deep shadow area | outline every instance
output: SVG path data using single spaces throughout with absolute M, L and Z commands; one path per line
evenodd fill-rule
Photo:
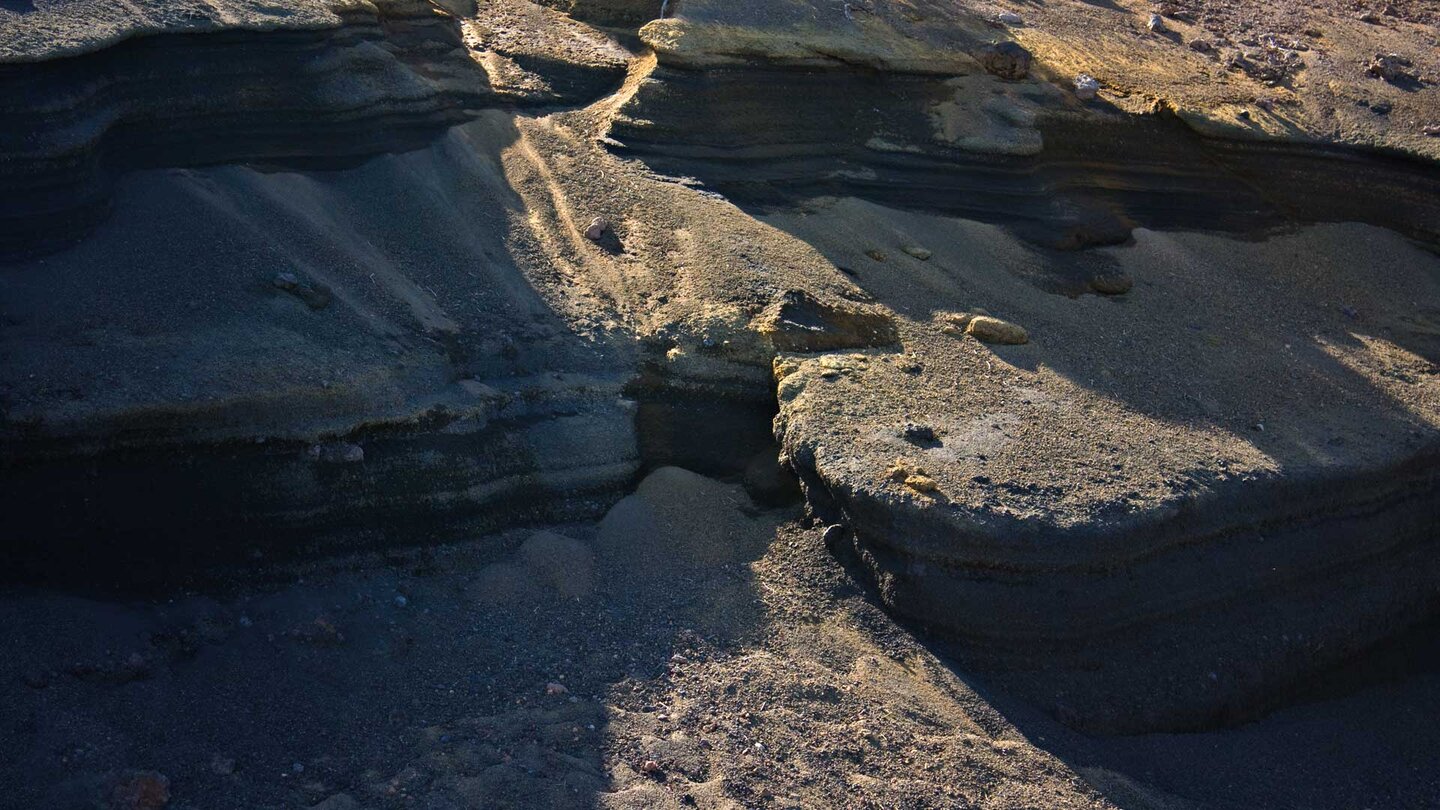
M 453 526 L 445 544 L 409 550 L 405 541 L 387 543 L 383 552 L 266 565 L 260 575 L 238 576 L 222 591 L 171 590 L 146 601 L 99 601 L 14 586 L 0 593 L 8 655 L 0 676 L 10 697 L 0 709 L 6 764 L 0 773 L 6 800 L 44 809 L 105 804 L 128 784 L 163 774 L 177 807 L 308 807 L 338 793 L 367 806 L 595 808 L 598 794 L 617 788 L 609 769 L 620 763 L 637 769 L 651 753 L 616 750 L 618 733 L 607 726 L 613 712 L 655 715 L 645 694 L 683 664 L 724 660 L 754 641 L 765 620 L 746 565 L 763 555 L 780 515 L 757 510 L 740 491 L 670 467 L 598 522 L 486 536 Z M 671 786 L 705 779 L 665 756 Z M 666 775 L 634 772 L 639 784 L 666 784 Z
M 1066 762 L 1123 810 L 1153 810 L 1159 808 L 1279 808 L 1428 807 L 1440 803 L 1440 789 L 1430 764 L 1440 747 L 1440 734 L 1429 720 L 1440 707 L 1440 636 L 1433 620 L 1313 680 L 1296 686 L 1293 701 L 1276 711 L 1240 725 L 1200 732 L 1105 737 L 1081 735 L 1004 692 L 1004 678 L 983 678 L 985 696 L 1028 737 Z M 935 649 L 942 652 L 949 645 L 941 641 Z

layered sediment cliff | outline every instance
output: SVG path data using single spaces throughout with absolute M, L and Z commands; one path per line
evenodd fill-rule
M 890 607 L 954 640 L 956 658 L 997 678 L 1072 723 L 1106 731 L 1190 727 L 1245 717 L 1281 699 L 1296 682 L 1435 612 L 1440 330 L 1440 174 L 1420 149 L 1321 141 L 1305 118 L 1291 135 L 1194 127 L 1183 102 L 1137 110 L 1116 95 L 1083 102 L 1039 61 L 1028 76 L 996 77 L 976 56 L 1004 29 L 946 2 L 904 10 L 809 3 L 689 3 L 631 34 L 660 9 L 625 3 L 574 3 L 573 13 L 626 29 L 594 29 L 547 7 L 492 3 L 299 5 L 288 22 L 156 23 L 0 65 L 11 92 L 0 103 L 0 347 L 4 507 L 24 530 L 6 551 L 17 576 L 63 577 L 94 547 L 114 548 L 130 582 L 262 553 L 405 544 L 510 525 L 598 516 L 647 468 L 672 464 L 763 482 L 777 452 L 803 482 L 813 512 Z

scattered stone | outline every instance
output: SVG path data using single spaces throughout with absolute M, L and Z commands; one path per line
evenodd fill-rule
M 344 442 L 333 442 L 329 443 L 311 445 L 307 450 L 307 457 L 312 461 L 329 464 L 356 463 L 364 461 L 365 456 L 363 448 L 356 444 Z
M 556 682 L 548 682 L 545 687 L 545 695 L 550 696 L 563 695 L 568 694 L 569 690 L 563 684 Z
M 596 216 L 591 222 L 584 232 L 585 237 L 596 242 L 601 240 L 610 227 L 609 223 L 605 218 Z
M 1377 54 L 1366 66 L 1367 73 L 1371 76 L 1392 83 L 1412 81 L 1417 79 L 1410 69 L 1414 66 L 1410 59 L 1397 54 Z
M 842 540 L 845 532 L 843 525 L 839 524 L 833 524 L 826 527 L 822 535 L 822 541 L 827 548 L 832 548 Z
M 923 470 L 907 461 L 899 459 L 887 470 L 887 477 L 892 481 L 898 483 L 915 492 L 932 497 L 936 496 L 940 489 L 938 483 Z
M 212 757 L 210 765 L 210 769 L 214 774 L 222 776 L 228 776 L 234 774 L 236 767 L 236 762 L 234 758 L 217 754 Z
M 887 260 L 887 255 L 882 251 L 873 248 L 865 250 L 865 255 L 875 261 L 883 263 Z
M 1387 115 L 1394 109 L 1391 103 L 1387 101 L 1378 101 L 1370 104 L 1369 109 L 1374 113 L 1378 115 Z
M 291 769 L 293 773 L 304 773 L 305 767 L 303 763 L 299 761 L 296 761 L 292 763 Z
M 1088 282 L 1089 286 L 1094 292 L 1105 295 L 1120 295 L 1129 291 L 1133 286 L 1133 280 L 1129 275 L 1119 271 L 1108 271 L 1095 274 Z
M 1095 99 L 1101 86 L 1097 80 L 1087 74 L 1079 74 L 1074 81 L 1074 88 L 1076 97 L 1083 101 L 1089 101 Z
M 1011 12 L 1002 12 L 995 16 L 994 21 L 1003 26 L 1016 27 L 1024 24 L 1023 18 L 1018 14 Z
M 1208 40 L 1204 39 L 1197 39 L 1189 42 L 1189 47 L 1193 50 L 1200 53 L 1211 54 L 1216 52 L 1216 46 Z
M 970 311 L 957 313 L 953 312 L 941 312 L 936 315 L 937 320 L 942 322 L 942 333 L 955 337 L 963 336 L 966 328 L 971 320 L 978 316 L 991 314 L 986 310 L 981 308 L 976 308 Z
M 652 759 L 644 761 L 640 767 L 641 772 L 648 775 L 654 775 L 659 774 L 662 770 L 658 762 Z
M 1010 41 L 989 44 L 979 54 L 979 62 L 986 71 L 1003 79 L 1016 80 L 1025 78 L 1029 73 L 1032 61 L 1032 54 L 1018 43 Z
M 1373 25 L 1379 25 L 1382 21 L 1382 17 L 1378 14 L 1372 11 L 1367 11 L 1357 15 L 1357 19 L 1362 22 Z
M 408 598 L 402 594 L 398 594 L 392 599 L 396 607 L 403 608 L 408 605 Z
M 919 474 L 907 476 L 904 482 L 905 486 L 911 489 L 924 494 L 933 494 L 939 491 L 939 484 L 927 475 Z
M 928 261 L 932 256 L 932 252 L 920 246 L 911 245 L 907 245 L 902 247 L 903 252 L 920 261 Z
M 1440 124 L 1426 125 L 1422 130 L 1422 134 L 1428 137 L 1440 137 Z
M 170 802 L 169 779 L 164 775 L 154 771 L 140 771 L 126 774 L 115 785 L 111 792 L 111 809 L 116 810 L 154 810 L 165 807 Z
M 1167 2 L 1160 5 L 1157 11 L 1162 16 L 1174 19 L 1187 20 L 1193 19 L 1193 16 L 1174 3 Z
M 1228 68 L 1241 71 L 1252 78 L 1271 86 L 1281 85 L 1306 67 L 1304 60 L 1294 50 L 1272 44 L 1268 44 L 1263 47 L 1245 52 L 1236 52 L 1228 58 Z
M 1147 23 L 1148 30 L 1154 33 L 1166 33 L 1168 30 L 1162 16 L 1158 14 L 1151 14 Z
M 1022 326 L 997 318 L 985 316 L 972 317 L 965 328 L 966 334 L 983 342 L 994 344 L 1017 345 L 1028 343 L 1028 333 Z
M 301 283 L 298 277 L 291 273 L 283 272 L 276 275 L 272 281 L 273 286 L 283 290 L 289 291 L 297 289 Z

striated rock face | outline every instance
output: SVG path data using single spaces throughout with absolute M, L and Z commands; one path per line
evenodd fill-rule
M 1098 98 L 1082 104 L 1067 84 L 1082 70 L 1026 25 L 1029 71 L 990 75 L 975 57 L 998 30 L 954 2 L 834 4 L 817 0 L 687 0 L 665 6 L 627 3 L 283 3 L 269 10 L 235 0 L 194 18 L 146 1 L 88 35 L 72 22 L 50 48 L 41 32 L 61 11 L 9 18 L 0 109 L 0 503 L 20 538 L 6 547 L 7 571 L 31 579 L 75 575 L 79 558 L 127 583 L 248 555 L 390 545 L 603 513 L 645 469 L 673 465 L 738 477 L 774 503 L 788 498 L 773 439 L 834 544 L 872 581 L 885 604 L 955 642 L 955 656 L 1077 725 L 1104 731 L 1189 727 L 1244 717 L 1281 699 L 1290 685 L 1435 612 L 1440 445 L 1439 296 L 1440 173 L 1417 157 L 1343 150 L 1298 128 L 1292 138 L 1194 126 L 1192 105 L 1121 98 L 1109 73 Z
M 857 196 L 887 205 L 948 214 L 1004 225 L 1043 247 L 1074 248 L 1124 242 L 1133 227 L 1194 228 L 1259 233 L 1295 222 L 1362 221 L 1389 227 L 1431 242 L 1440 237 L 1440 170 L 1431 162 L 1294 144 L 1201 137 L 1170 115 L 1139 117 L 1086 110 L 1051 84 L 1007 82 L 978 70 L 944 79 L 921 74 L 860 72 L 847 65 L 724 67 L 706 71 L 667 66 L 663 60 L 621 109 L 610 134 L 628 150 L 666 173 L 697 177 L 743 205 L 758 210 L 821 196 Z
M 1326 226 L 1253 244 L 1212 236 L 1137 233 L 1137 245 L 1097 252 L 1137 281 L 1123 299 L 1018 295 L 1022 279 L 958 245 L 992 242 L 996 232 L 851 202 L 827 211 L 773 215 L 767 220 L 812 241 L 838 261 L 891 233 L 945 247 L 903 281 L 877 269 L 856 278 L 876 299 L 905 313 L 980 305 L 1029 331 L 1027 346 L 989 345 L 935 321 L 901 329 L 905 352 L 785 357 L 776 364 L 781 407 L 776 433 L 820 518 L 847 527 L 842 543 L 888 605 L 957 643 L 953 654 L 1078 726 L 1106 732 L 1192 728 L 1244 719 L 1281 701 L 1293 684 L 1434 613 L 1440 484 L 1434 337 L 1411 319 L 1438 296 L 1435 256 L 1385 232 L 1356 226 Z M 1354 278 L 1349 268 L 1368 262 L 1386 268 L 1384 277 Z M 1363 316 L 1326 305 L 1334 300 L 1362 300 Z M 1056 254 L 1027 260 L 1059 266 L 1072 260 Z M 1252 284 L 1267 291 L 1262 299 L 1243 297 Z
M 492 98 L 483 71 L 468 57 L 457 22 L 426 3 L 410 3 L 343 11 L 332 26 L 254 32 L 235 28 L 198 34 L 179 29 L 123 40 L 108 48 L 65 58 L 0 64 L 6 92 L 0 106 L 0 226 L 0 254 L 14 255 L 49 248 L 80 236 L 106 215 L 115 177 L 134 169 L 248 161 L 338 161 L 421 146 Z
M 519 204 L 497 168 L 500 150 L 518 136 L 507 117 L 492 113 L 420 150 L 339 171 L 304 173 L 228 167 L 134 173 L 117 184 L 115 211 L 87 240 L 67 251 L 8 265 L 0 278 L 7 319 L 0 452 L 7 484 L 3 502 L 17 530 L 6 549 L 15 575 L 66 578 L 113 570 L 116 582 L 148 584 L 202 564 L 355 546 L 419 543 L 458 519 L 473 531 L 596 514 L 623 491 L 639 467 L 634 406 L 621 392 L 635 365 L 626 343 L 599 334 L 581 338 L 548 307 L 507 252 L 509 217 Z M 289 275 L 303 288 L 325 290 L 330 302 L 319 308 L 274 281 Z M 114 552 L 109 568 L 74 567 L 76 556 L 93 560 Z M 383 189 L 388 203 L 371 204 Z

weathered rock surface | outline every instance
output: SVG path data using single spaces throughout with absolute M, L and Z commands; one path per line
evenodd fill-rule
M 1140 233 L 1136 245 L 1100 251 L 1094 259 L 1117 265 L 1137 280 L 1124 301 L 1020 293 L 1027 282 L 997 256 L 1025 254 L 991 229 L 850 202 L 825 212 L 767 217 L 843 262 L 855 245 L 884 233 L 922 234 L 930 245 L 989 244 L 994 253 L 937 250 L 932 271 L 900 281 L 874 271 L 856 277 L 869 293 L 902 313 L 980 304 L 1022 321 L 1037 334 L 1027 346 L 987 345 L 942 334 L 942 321 L 902 321 L 903 353 L 866 352 L 835 373 L 829 356 L 778 360 L 781 411 L 775 429 L 820 516 L 849 526 L 855 558 L 870 572 L 886 604 L 961 642 L 955 653 L 975 668 L 1009 672 L 1004 681 L 1076 724 L 1108 731 L 1205 726 L 1260 712 L 1293 681 L 1365 650 L 1377 637 L 1417 623 L 1435 609 L 1437 473 L 1436 345 L 1426 302 L 1438 300 L 1436 257 L 1386 232 L 1355 226 L 1327 226 L 1253 245 L 1212 236 Z M 919 445 L 900 434 L 913 421 L 931 426 L 939 441 Z M 1372 262 L 1389 269 L 1382 276 L 1355 277 L 1349 268 Z M 1075 260 L 1060 255 L 1031 260 L 1059 266 Z M 1336 299 L 1364 302 L 1343 312 L 1328 304 Z

